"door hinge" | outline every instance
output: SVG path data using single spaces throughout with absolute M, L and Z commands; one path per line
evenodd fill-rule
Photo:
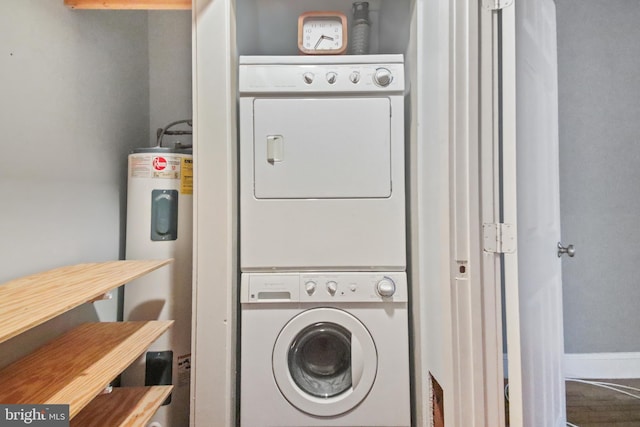
M 513 0 L 483 0 L 483 7 L 486 9 L 494 11 L 495 10 L 500 10 L 512 5 L 513 4 Z
M 483 251 L 489 253 L 514 253 L 516 249 L 516 236 L 515 229 L 511 224 L 497 223 L 485 223 L 483 226 Z

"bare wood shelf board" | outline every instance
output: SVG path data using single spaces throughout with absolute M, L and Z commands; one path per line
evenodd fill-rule
M 190 0 L 109 0 L 64 0 L 64 4 L 70 8 L 79 9 L 131 9 L 154 10 L 187 10 L 192 8 L 192 1 Z
M 147 348 L 154 341 L 172 325 L 174 321 L 149 321 L 147 322 L 108 322 L 83 324 L 40 348 L 36 351 L 0 370 L 0 402 L 7 404 L 69 404 L 71 419 L 83 408 L 120 373 L 143 353 Z
M 172 262 L 172 258 L 163 260 L 133 260 L 83 264 L 59 268 L 10 281 L 0 286 L 0 343 L 67 311 L 81 304 L 98 298 L 111 290 Z
M 172 390 L 173 386 L 153 386 L 149 387 L 114 388 L 111 393 L 100 395 L 93 399 L 70 423 L 70 427 L 145 427 L 151 418 Z

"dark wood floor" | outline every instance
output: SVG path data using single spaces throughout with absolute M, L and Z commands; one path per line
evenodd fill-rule
M 567 381 L 566 386 L 567 410 L 567 421 L 581 427 L 640 427 L 640 400 L 613 391 L 590 385 Z M 600 381 L 621 384 L 640 388 L 640 379 L 617 379 L 613 380 L 597 380 Z M 640 392 L 629 391 L 633 394 L 640 395 Z
M 568 381 L 566 385 L 566 399 L 567 421 L 579 427 L 640 427 L 640 400 L 625 395 L 617 392 L 592 385 Z M 597 381 L 631 386 L 640 389 L 640 379 L 616 379 L 612 380 L 602 379 Z M 505 401 L 506 411 L 506 425 L 509 426 L 508 417 L 508 401 Z M 640 392 L 626 390 L 633 394 L 640 396 Z

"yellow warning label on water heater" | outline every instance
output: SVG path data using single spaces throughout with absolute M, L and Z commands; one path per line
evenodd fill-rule
M 193 194 L 193 159 L 183 157 L 181 163 L 181 177 L 180 194 Z

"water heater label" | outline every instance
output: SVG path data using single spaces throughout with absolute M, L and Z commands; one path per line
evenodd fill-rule
M 144 155 L 136 155 L 130 157 L 130 176 L 133 178 L 154 178 L 177 179 L 181 179 L 181 157 L 177 156 L 170 156 L 166 155 L 162 156 L 150 154 Z
M 151 171 L 150 156 L 130 156 L 129 160 L 130 162 L 130 176 L 133 177 L 143 178 L 147 178 L 151 176 Z
M 154 156 L 152 161 L 153 169 L 152 178 L 159 178 L 180 179 L 180 172 L 181 162 L 179 157 L 172 157 Z
M 181 177 L 180 194 L 193 194 L 193 160 L 190 158 L 182 158 L 181 169 Z
M 157 157 L 154 157 L 152 162 L 153 168 L 154 170 L 159 171 L 166 169 L 167 165 L 167 161 L 164 157 L 160 156 L 155 156 Z

